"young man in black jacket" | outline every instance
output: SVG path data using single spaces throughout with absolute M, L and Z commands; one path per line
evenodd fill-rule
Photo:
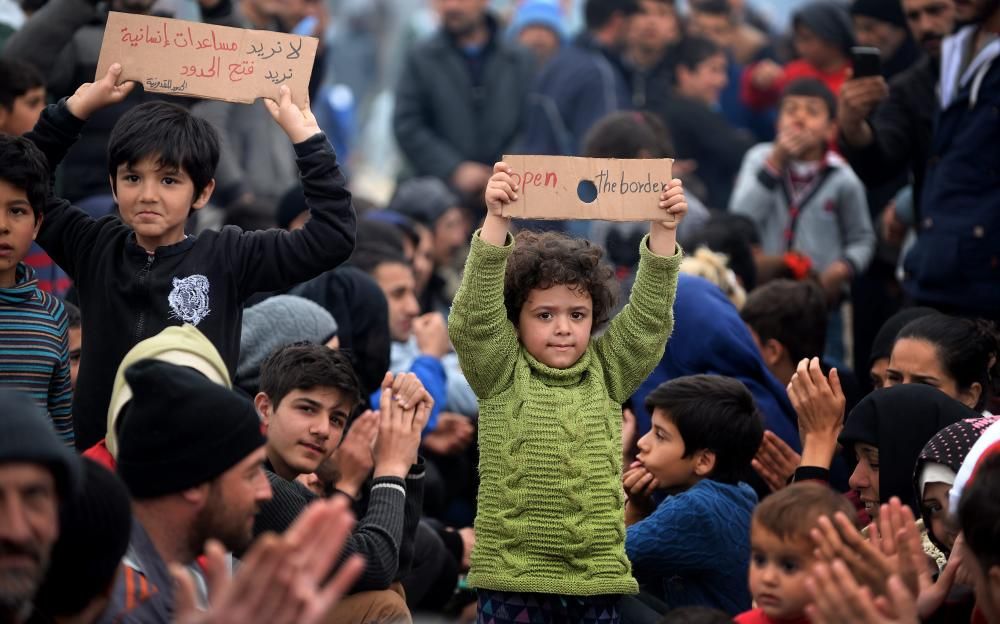
M 276 349 L 261 366 L 260 390 L 254 401 L 267 431 L 265 472 L 273 490 L 273 499 L 262 504 L 253 524 L 255 536 L 271 530 L 282 534 L 317 496 L 297 479 L 315 472 L 332 456 L 335 475 L 329 484 L 335 496 L 347 496 L 354 504 L 363 492 L 367 494 L 365 509 L 357 509 L 359 521 L 345 545 L 342 560 L 357 552 L 366 558 L 366 569 L 352 589 L 353 595 L 342 601 L 331 616 L 337 622 L 397 621 L 410 615 L 401 591 L 393 591 L 395 581 L 408 570 L 413 557 L 414 537 L 422 508 L 424 468 L 417 455 L 423 429 L 434 402 L 413 374 L 385 376 L 378 413 L 367 411 L 356 418 L 346 436 L 344 432 L 351 416 L 363 402 L 360 384 L 347 355 L 321 345 L 295 344 Z
M 121 118 L 111 136 L 108 169 L 121 216 L 96 220 L 64 200 L 50 196 L 38 242 L 73 279 L 78 287 L 86 337 L 74 403 L 77 448 L 87 449 L 105 436 L 105 416 L 115 371 L 123 356 L 133 345 L 170 325 L 193 324 L 214 343 L 233 375 L 238 359 L 243 302 L 256 292 L 285 289 L 332 269 L 350 257 L 355 241 L 356 215 L 335 155 L 309 108 L 293 105 L 290 92 L 283 85 L 279 102 L 265 101 L 272 115 L 293 142 L 311 220 L 296 233 L 276 230 L 245 232 L 235 227 L 188 237 L 184 227 L 191 212 L 207 204 L 213 192 L 220 143 L 213 127 L 179 107 L 160 102 L 140 105 Z M 122 68 L 115 64 L 101 80 L 83 86 L 66 101 L 49 107 L 28 137 L 44 151 L 53 172 L 76 139 L 86 119 L 101 108 L 124 100 L 134 84 L 115 85 Z

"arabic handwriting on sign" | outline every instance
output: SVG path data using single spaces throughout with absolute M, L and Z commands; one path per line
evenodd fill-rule
M 131 47 L 137 47 L 140 42 L 144 40 L 142 33 L 133 34 L 130 33 L 128 27 L 123 27 L 121 30 L 122 34 L 123 32 L 121 41 L 129 43 Z
M 207 70 L 203 68 L 199 68 L 194 64 L 182 66 L 181 71 L 182 76 L 192 77 L 213 78 L 218 76 L 219 68 L 221 64 L 221 58 L 217 56 L 213 57 L 212 64 Z
M 289 45 L 292 51 L 286 56 L 286 59 L 292 60 L 300 58 L 300 51 L 302 46 L 302 42 L 301 37 L 298 41 L 298 47 L 296 47 L 294 42 L 289 41 Z
M 171 87 L 171 91 L 175 93 L 185 91 L 187 87 L 187 81 L 185 80 L 182 84 Z
M 243 77 L 252 75 L 254 71 L 254 62 L 245 60 L 240 63 L 233 63 L 228 65 L 230 73 L 229 78 L 231 82 L 236 82 L 241 81 Z
M 161 83 L 158 81 L 151 78 L 150 78 L 146 80 L 146 87 L 150 89 L 155 89 L 160 87 Z
M 185 32 L 179 32 L 175 34 L 174 41 L 174 46 L 184 48 L 192 45 L 193 39 L 190 28 L 186 28 L 186 34 L 187 36 L 185 40 Z
M 249 55 L 256 54 L 259 56 L 261 56 L 263 49 L 263 44 L 251 42 L 250 49 L 246 54 Z
M 292 71 L 287 71 L 284 75 L 271 71 L 267 71 L 269 72 L 265 75 L 265 79 L 270 80 L 273 84 L 277 85 L 290 79 L 294 76 Z
M 215 31 L 211 30 L 211 37 L 206 37 L 196 44 L 197 49 L 211 48 L 217 51 L 236 51 L 239 45 L 234 42 L 231 43 L 221 42 L 217 40 Z

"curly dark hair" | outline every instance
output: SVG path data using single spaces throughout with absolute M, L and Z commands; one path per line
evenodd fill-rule
M 516 238 L 516 246 L 507 263 L 505 278 L 505 302 L 508 318 L 517 326 L 521 309 L 533 289 L 544 289 L 559 285 L 565 285 L 591 296 L 593 305 L 593 323 L 592 332 L 599 330 L 609 319 L 617 301 L 618 288 L 613 269 L 603 261 L 603 248 L 587 240 L 574 238 L 559 232 L 544 232 L 520 231 Z

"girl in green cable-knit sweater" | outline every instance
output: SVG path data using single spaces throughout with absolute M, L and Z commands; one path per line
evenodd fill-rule
M 612 270 L 601 263 L 602 249 L 586 241 L 551 233 L 518 235 L 516 247 L 509 234 L 509 219 L 499 216 L 500 207 L 518 197 L 510 166 L 497 162 L 485 193 L 489 215 L 473 239 L 462 282 L 449 316 L 449 331 L 465 375 L 479 399 L 480 482 L 476 534 L 469 583 L 479 591 L 480 622 L 531 621 L 618 622 L 618 597 L 638 591 L 625 550 L 621 446 L 621 407 L 660 360 L 673 325 L 672 310 L 681 255 L 675 239 L 676 227 L 688 210 L 680 180 L 674 180 L 660 199 L 665 221 L 650 223 L 650 233 L 641 243 L 639 268 L 629 303 L 610 323 L 602 336 L 591 338 L 607 321 L 614 304 Z

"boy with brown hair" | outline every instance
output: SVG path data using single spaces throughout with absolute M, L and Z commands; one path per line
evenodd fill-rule
M 735 617 L 737 624 L 807 623 L 805 608 L 811 600 L 806 584 L 813 563 L 815 544 L 809 535 L 821 516 L 832 517 L 839 511 L 852 517 L 854 510 L 848 499 L 825 485 L 813 482 L 794 483 L 764 499 L 755 510 L 751 526 L 751 562 L 749 572 L 749 584 L 756 608 Z

